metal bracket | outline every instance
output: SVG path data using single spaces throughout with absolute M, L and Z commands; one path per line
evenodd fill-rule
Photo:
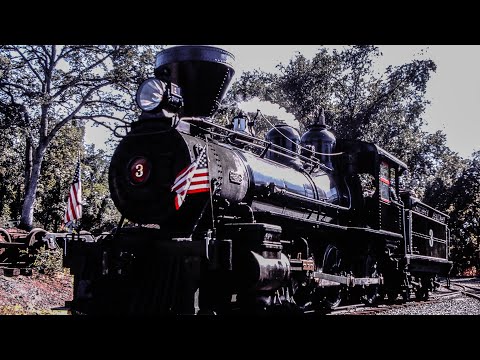
M 340 284 L 346 285 L 348 287 L 362 286 L 377 285 L 383 285 L 384 281 L 383 277 L 369 278 L 357 278 L 350 274 L 345 276 L 333 275 L 321 272 L 313 272 L 313 278 L 319 280 L 319 286 L 337 286 Z

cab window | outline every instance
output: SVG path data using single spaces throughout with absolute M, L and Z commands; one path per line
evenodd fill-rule
M 391 185 L 390 169 L 388 163 L 384 162 L 380 162 L 379 183 L 379 191 L 380 199 L 385 202 L 390 203 L 390 183 Z

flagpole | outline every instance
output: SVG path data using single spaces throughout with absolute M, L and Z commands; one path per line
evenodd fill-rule
M 214 186 L 214 190 L 210 191 L 209 196 L 211 210 L 212 220 L 212 233 L 215 238 L 216 235 L 215 222 L 213 204 L 213 193 L 216 192 L 219 187 L 215 182 Z M 207 161 L 207 168 L 210 169 L 209 167 L 209 163 L 210 159 L 209 154 L 209 149 L 208 136 L 209 135 L 205 134 L 206 149 Z M 212 182 L 210 179 L 210 186 L 212 186 Z M 205 211 L 205 207 L 202 211 L 202 216 L 203 214 L 204 209 Z M 210 176 L 210 171 L 209 169 L 208 175 L 209 173 L 209 178 Z M 197 223 L 194 228 L 195 229 L 198 223 L 198 220 Z
M 210 199 L 206 201 L 205 205 L 203 206 L 202 210 L 195 223 L 193 227 L 192 232 L 193 233 L 198 225 L 204 214 L 206 209 L 209 204 L 212 206 L 212 203 L 211 199 L 212 193 L 216 193 L 216 192 L 219 188 L 219 187 L 215 182 L 214 187 L 214 191 L 213 189 L 210 193 Z M 214 224 L 213 224 L 212 225 L 212 234 L 215 235 L 215 229 L 216 231 Z M 213 216 L 212 214 L 212 223 L 213 223 Z

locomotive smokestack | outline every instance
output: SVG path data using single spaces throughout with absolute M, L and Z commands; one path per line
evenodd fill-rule
M 325 115 L 324 110 L 322 107 L 318 115 L 319 116 L 315 119 L 314 123 L 321 126 L 325 126 L 326 127 L 325 119 Z
M 217 109 L 226 92 L 234 73 L 233 65 L 235 58 L 231 53 L 219 48 L 208 46 L 179 46 L 162 50 L 157 54 L 155 68 L 155 75 L 161 80 L 174 83 L 181 88 L 184 104 L 182 116 L 192 116 L 207 117 L 212 116 Z

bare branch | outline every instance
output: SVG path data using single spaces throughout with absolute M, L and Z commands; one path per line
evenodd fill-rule
M 11 104 L 14 104 L 15 103 L 15 99 L 12 93 L 8 92 L 1 88 L 0 87 L 0 91 L 4 92 L 10 99 Z
M 96 78 L 88 79 L 81 79 L 77 77 L 76 77 L 68 83 L 60 86 L 58 91 L 51 98 L 55 98 L 62 94 L 62 93 L 70 87 L 76 85 L 81 85 L 81 82 L 86 81 L 94 82 L 95 81 L 100 81 L 104 79 L 94 79 Z M 83 71 L 82 72 L 86 73 L 93 69 L 102 63 L 112 55 L 117 50 L 113 50 L 109 52 L 104 56 L 104 57 L 98 60 L 97 61 L 86 68 L 81 70 Z M 73 73 L 73 71 L 69 71 L 66 75 Z
M 46 71 L 48 67 L 48 60 L 50 56 L 45 46 L 43 45 L 39 46 L 41 47 L 44 53 L 43 54 L 32 47 L 29 50 L 30 53 L 33 53 L 34 57 L 37 59 L 41 66 L 43 71 Z
M 17 88 L 23 90 L 25 92 L 27 92 L 27 89 L 24 87 L 18 84 L 16 84 L 8 82 L 0 82 L 0 88 L 4 86 L 9 86 Z
M 122 118 L 106 114 L 97 114 L 93 115 L 87 115 L 75 116 L 74 119 L 85 120 L 93 120 L 96 118 L 104 118 L 112 120 L 119 121 L 125 124 L 129 124 L 131 123 L 125 120 L 124 121 L 124 117 Z
M 102 100 L 96 100 L 92 101 L 88 101 L 85 103 L 86 105 L 95 104 L 102 104 L 109 105 L 118 109 L 124 110 L 126 111 L 130 111 L 131 109 L 132 108 L 120 105 L 119 104 L 112 101 Z
M 58 131 L 69 121 L 73 119 L 80 110 L 84 107 L 85 103 L 90 96 L 97 90 L 104 86 L 109 85 L 109 81 L 104 83 L 96 86 L 90 89 L 87 93 L 83 98 L 83 99 L 72 112 L 72 113 L 67 116 L 55 125 L 46 138 L 46 142 L 49 143 L 53 138 Z
M 93 122 L 97 124 L 110 130 L 112 133 L 115 132 L 115 129 L 109 126 L 105 123 L 101 121 L 96 120 L 93 118 L 89 119 L 88 120 Z
M 127 125 L 131 123 L 129 122 L 117 117 L 103 114 L 97 114 L 99 115 L 85 116 L 77 116 L 73 118 L 75 119 L 91 121 L 112 131 L 114 133 L 115 129 L 107 124 L 105 121 L 97 120 L 97 118 L 106 118 L 120 122 Z
M 55 59 L 54 63 L 55 67 L 59 60 L 60 60 L 64 58 L 71 53 L 76 50 L 77 50 L 78 47 L 76 46 L 72 46 L 66 47 L 68 46 L 63 46 L 61 51 L 57 59 Z M 69 50 L 66 50 L 67 49 Z
M 38 79 L 43 86 L 44 82 L 38 73 L 33 67 L 30 62 L 24 55 L 17 46 L 14 46 L 15 51 L 19 54 L 26 63 L 27 65 Z
M 50 53 L 46 47 L 45 45 L 41 45 L 41 47 L 45 54 L 46 58 L 47 58 L 51 61 L 52 61 L 52 57 Z M 51 46 L 54 47 L 54 45 Z

